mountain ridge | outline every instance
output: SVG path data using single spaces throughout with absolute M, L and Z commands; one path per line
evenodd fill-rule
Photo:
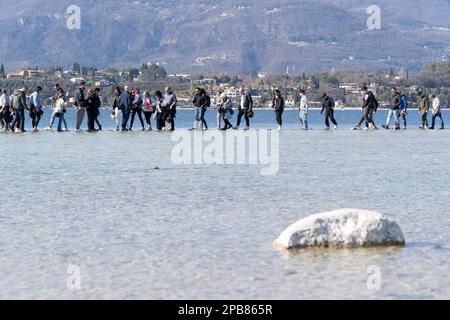
M 394 3 L 382 0 L 375 2 L 381 8 L 381 30 L 368 30 L 366 22 L 369 16 L 366 10 L 375 1 L 326 0 L 315 1 L 271 0 L 238 0 L 148 1 L 106 0 L 102 1 L 84 0 L 78 1 L 81 11 L 81 30 L 69 30 L 66 26 L 66 10 L 72 1 L 26 0 L 3 0 L 4 4 L 0 16 L 0 25 L 2 32 L 0 47 L 0 58 L 9 69 L 27 65 L 69 65 L 74 62 L 106 68 L 110 66 L 121 67 L 139 65 L 144 62 L 158 62 L 164 64 L 168 72 L 187 72 L 204 73 L 215 72 L 238 73 L 283 73 L 289 67 L 297 73 L 335 69 L 382 69 L 400 67 L 418 70 L 428 63 L 448 59 L 450 55 L 450 21 L 447 14 L 450 10 L 450 0 L 399 0 Z

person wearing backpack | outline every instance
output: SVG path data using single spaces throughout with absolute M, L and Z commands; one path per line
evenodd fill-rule
M 400 117 L 402 118 L 404 127 L 403 129 L 406 130 L 407 128 L 407 117 L 408 113 L 407 111 L 409 106 L 408 103 L 408 99 L 406 95 L 404 94 L 401 95 L 402 99 L 402 104 L 400 110 Z M 400 118 L 399 120 L 399 129 L 400 127 Z
M 323 114 L 325 110 L 325 129 L 328 130 L 330 129 L 330 120 L 334 125 L 334 129 L 337 129 L 337 122 L 334 117 L 334 112 L 335 104 L 334 100 L 325 93 L 324 93 L 321 98 L 322 98 L 322 107 L 321 114 Z
M 386 120 L 386 124 L 382 127 L 385 129 L 389 130 L 390 121 L 393 115 L 394 117 L 394 130 L 398 130 L 399 128 L 399 121 L 400 107 L 401 107 L 403 103 L 402 101 L 402 97 L 400 93 L 396 87 L 393 87 L 391 90 L 392 94 L 391 98 L 389 102 L 389 107 L 390 109 Z

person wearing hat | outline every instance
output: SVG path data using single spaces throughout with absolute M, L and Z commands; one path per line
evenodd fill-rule
M 334 117 L 334 110 L 335 104 L 334 100 L 325 93 L 324 93 L 321 98 L 322 98 L 322 108 L 321 113 L 322 115 L 325 111 L 325 129 L 328 130 L 330 129 L 330 120 L 333 124 L 335 129 L 337 129 L 337 122 Z

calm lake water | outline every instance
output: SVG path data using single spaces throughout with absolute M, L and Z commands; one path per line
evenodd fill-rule
M 450 299 L 450 257 L 449 180 L 450 131 L 419 131 L 416 111 L 410 111 L 411 130 L 396 132 L 382 130 L 366 132 L 348 130 L 360 115 L 358 111 L 337 111 L 336 118 L 342 125 L 339 131 L 314 130 L 307 132 L 292 129 L 297 126 L 296 111 L 286 113 L 286 129 L 280 135 L 280 170 L 277 175 L 262 177 L 258 166 L 177 166 L 171 162 L 172 141 L 170 133 L 142 132 L 120 134 L 108 130 L 99 134 L 42 132 L 22 135 L 0 134 L 1 162 L 4 166 L 0 196 L 0 298 L 27 299 L 289 299 L 344 298 L 349 299 Z M 272 243 L 287 226 L 301 218 L 315 213 L 345 207 L 353 207 L 378 211 L 397 221 L 403 229 L 408 244 L 406 248 L 398 249 L 280 251 L 272 247 Z M 67 285 L 69 265 L 81 267 L 81 290 L 69 290 Z M 374 266 L 381 272 L 381 288 L 373 291 L 367 287 L 368 269 Z M 273 127 L 273 111 L 257 111 L 255 127 Z M 178 125 L 190 127 L 193 110 L 179 112 Z M 322 127 L 322 119 L 317 111 L 312 111 L 311 125 L 318 130 Z M 113 128 L 107 112 L 103 111 L 104 126 Z M 73 115 L 68 111 L 69 126 L 73 127 Z M 376 120 L 386 119 L 384 111 Z M 450 123 L 450 115 L 446 112 L 444 118 Z

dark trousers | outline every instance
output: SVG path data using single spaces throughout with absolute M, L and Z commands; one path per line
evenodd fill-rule
M 224 119 L 225 127 L 224 126 L 223 130 L 227 130 L 233 127 L 230 121 L 226 119 Z
M 406 115 L 405 113 L 401 113 L 400 116 L 402 118 L 403 122 L 404 128 L 407 128 L 407 120 Z M 400 126 L 400 123 L 399 124 Z
M 96 110 L 88 109 L 87 108 L 88 122 L 88 131 L 95 131 L 95 121 L 97 117 L 97 113 L 98 114 Z
M 246 126 L 249 127 L 250 125 L 250 120 L 247 114 L 247 110 L 245 110 L 239 109 L 239 111 L 237 119 L 237 126 L 239 127 L 241 123 L 242 117 L 245 116 Z
M 441 121 L 441 129 L 444 129 L 444 123 L 441 112 L 437 112 L 439 113 L 433 114 L 432 119 L 432 124 L 430 129 L 434 129 L 435 128 L 436 118 L 439 118 Z
M 152 117 L 154 112 L 149 112 L 145 111 L 144 114 L 147 125 L 151 125 L 151 117 Z
M 275 111 L 276 115 L 276 121 L 279 126 L 282 126 L 283 123 L 282 118 L 283 113 L 284 109 L 283 111 Z
M 337 123 L 334 117 L 334 110 L 330 108 L 331 109 L 327 109 L 325 115 L 325 124 L 327 128 L 330 128 L 330 120 L 336 127 L 337 125 Z
M 37 128 L 41 119 L 41 115 L 37 114 L 38 111 L 40 111 L 36 108 L 31 108 L 30 113 L 30 117 L 32 120 L 32 126 L 33 128 Z
M 10 124 L 11 124 L 12 119 L 9 108 L 8 106 L 7 108 L 3 110 L 0 114 L 1 115 L 0 118 L 2 122 L 2 125 L 6 127 L 8 129 Z
M 14 127 L 22 131 L 24 131 L 25 121 L 25 114 L 24 109 L 15 109 L 15 119 L 12 125 Z
M 375 127 L 376 126 L 374 122 L 373 117 L 375 110 L 372 108 L 366 108 L 364 114 L 364 118 L 366 122 L 366 127 L 368 127 L 370 123 L 371 124 Z
M 171 129 L 169 130 L 173 131 L 175 130 L 175 126 L 176 110 L 174 109 L 171 110 L 170 109 L 167 117 L 166 120 L 169 124 Z
M 156 120 L 157 124 L 157 130 L 161 130 L 160 131 L 165 127 L 165 119 L 166 117 L 164 113 L 160 112 L 161 113 L 157 113 L 157 118 L 156 116 L 157 122 Z
M 144 127 L 144 123 L 142 115 L 142 109 L 141 107 L 137 107 L 131 111 L 131 118 L 130 129 L 134 128 L 133 127 L 136 114 L 137 114 L 142 127 L 143 129 Z
M 97 108 L 95 112 L 96 112 L 96 114 L 94 118 L 94 120 L 97 125 L 100 131 L 102 128 L 102 126 L 99 120 L 100 112 L 98 108 Z
M 424 127 L 424 128 L 429 126 L 428 118 L 428 114 L 427 112 L 423 112 L 422 115 L 422 127 Z
M 128 110 L 122 109 L 122 130 L 126 130 L 127 128 L 128 122 L 130 115 L 130 111 Z
M 207 123 L 205 119 L 205 115 L 207 110 L 206 108 L 202 108 L 201 113 L 201 121 L 203 128 L 208 129 L 208 127 Z

